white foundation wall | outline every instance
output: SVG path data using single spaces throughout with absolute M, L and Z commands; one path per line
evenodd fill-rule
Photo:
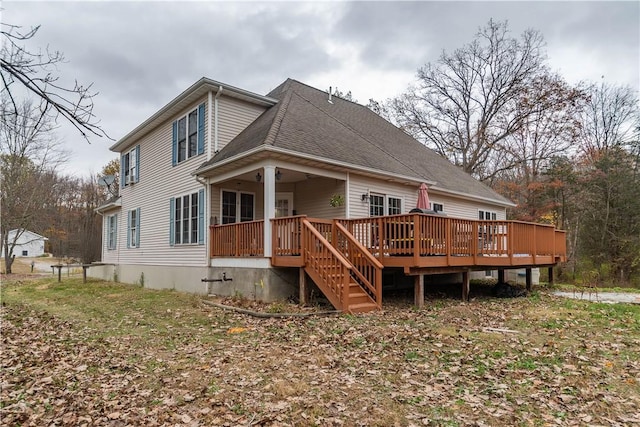
M 139 265 L 121 264 L 119 265 L 111 265 L 93 266 L 88 269 L 87 275 L 94 278 L 122 283 L 142 286 L 150 289 L 169 289 L 196 294 L 203 295 L 207 293 L 207 284 L 201 281 L 208 276 L 208 267 L 190 267 L 174 266 L 152 265 Z
M 200 295 L 241 296 L 246 298 L 268 302 L 284 300 L 293 296 L 297 296 L 299 288 L 297 268 L 252 267 L 239 266 L 237 260 L 230 260 L 227 266 L 222 259 L 215 259 L 219 265 L 212 267 L 195 267 L 135 265 L 96 265 L 88 269 L 87 275 L 93 278 L 141 286 L 150 289 L 168 289 Z

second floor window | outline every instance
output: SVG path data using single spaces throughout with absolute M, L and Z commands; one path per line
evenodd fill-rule
M 175 165 L 188 159 L 204 153 L 204 133 L 205 111 L 205 104 L 203 103 L 198 108 L 194 109 L 173 123 L 172 150 L 172 164 Z
M 121 163 L 120 167 L 121 175 L 121 187 L 124 187 L 130 185 L 139 181 L 140 146 L 138 145 L 132 149 L 121 156 Z

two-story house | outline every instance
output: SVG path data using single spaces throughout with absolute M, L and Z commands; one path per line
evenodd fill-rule
M 265 96 L 204 78 L 191 86 L 110 148 L 121 155 L 120 196 L 98 210 L 104 216 L 102 265 L 91 269 L 94 276 L 158 288 L 171 288 L 195 293 L 242 294 L 267 301 L 306 291 L 309 277 L 338 308 L 357 312 L 380 306 L 382 269 L 393 269 L 407 275 L 453 273 L 554 264 L 563 258 L 561 235 L 552 227 L 506 222 L 506 210 L 512 203 L 365 107 L 289 79 Z M 420 184 L 426 184 L 433 215 L 409 212 L 416 207 Z

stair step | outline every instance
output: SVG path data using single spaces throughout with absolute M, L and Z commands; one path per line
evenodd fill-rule
M 354 313 L 361 313 L 373 311 L 377 310 L 378 308 L 376 304 L 370 302 L 368 303 L 364 303 L 350 304 L 348 310 L 349 312 Z
M 350 293 L 349 296 L 349 301 L 350 305 L 354 304 L 365 303 L 371 303 L 371 298 L 367 295 L 363 293 L 355 294 Z

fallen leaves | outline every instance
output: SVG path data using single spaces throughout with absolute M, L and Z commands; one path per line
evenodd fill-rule
M 508 301 L 487 299 L 464 304 L 454 300 L 433 300 L 424 311 L 412 310 L 408 303 L 388 304 L 383 312 L 368 315 L 280 319 L 260 319 L 193 304 L 163 306 L 163 298 L 176 298 L 175 294 L 153 294 L 154 304 L 129 306 L 113 295 L 110 300 L 118 321 L 107 322 L 107 312 L 67 321 L 27 305 L 12 303 L 1 308 L 2 321 L 1 383 L 2 425 L 221 425 L 372 425 L 387 426 L 434 425 L 633 424 L 640 412 L 640 362 L 636 352 L 640 345 L 640 326 L 627 316 L 611 327 L 610 320 L 592 321 L 586 305 L 572 306 L 570 319 L 562 314 L 562 302 L 554 299 Z M 84 302 L 78 302 L 77 310 L 89 310 Z

